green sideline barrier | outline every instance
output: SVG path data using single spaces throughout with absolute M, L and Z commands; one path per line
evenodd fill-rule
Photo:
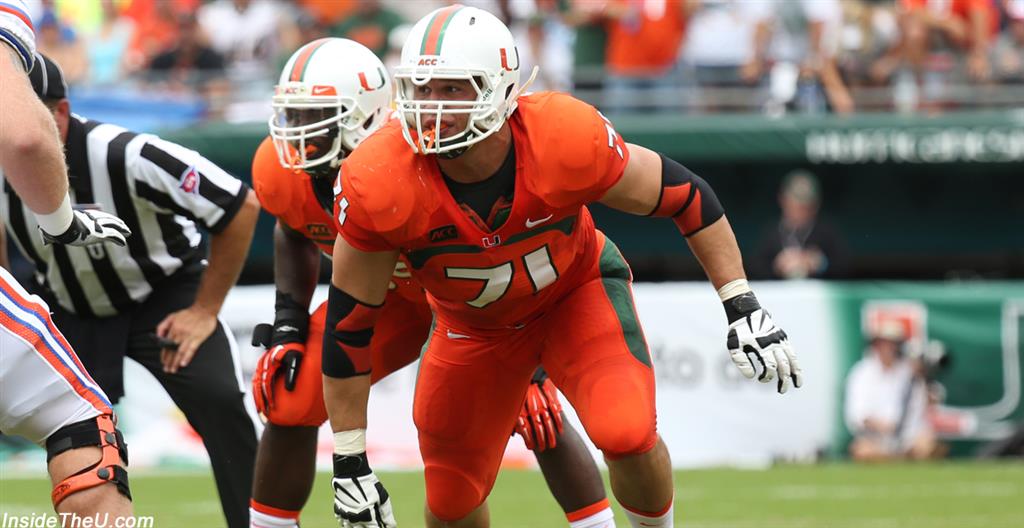
M 774 119 L 756 115 L 679 115 L 624 116 L 615 119 L 616 130 L 628 140 L 662 152 L 671 157 L 689 162 L 733 163 L 746 162 L 775 162 L 826 164 L 894 163 L 899 164 L 1008 163 L 1024 161 L 1024 113 L 1023 109 L 1003 112 L 963 112 L 935 116 L 917 115 L 867 114 L 844 117 L 828 116 L 792 116 Z M 237 125 L 219 123 L 164 133 L 167 138 L 197 147 L 210 147 L 218 162 L 246 173 L 252 153 L 266 132 L 265 122 Z
M 1024 229 L 1020 229 L 1024 200 L 1024 109 L 1002 112 L 976 112 L 926 116 L 875 114 L 849 116 L 797 116 L 774 119 L 751 115 L 692 116 L 688 115 L 625 116 L 615 120 L 618 132 L 629 141 L 658 150 L 682 162 L 709 181 L 724 204 L 744 252 L 753 251 L 764 232 L 773 229 L 779 215 L 775 196 L 782 178 L 792 169 L 803 168 L 815 172 L 821 181 L 824 217 L 832 221 L 846 237 L 855 263 L 902 261 L 903 269 L 932 265 L 932 271 L 957 266 L 1005 273 L 1009 269 L 1024 269 Z M 697 266 L 671 224 L 630 216 L 598 207 L 594 212 L 597 222 L 632 260 L 667 257 L 692 270 Z M 236 125 L 218 123 L 163 133 L 163 137 L 193 148 L 248 182 L 252 155 L 267 131 L 264 123 Z M 269 267 L 272 219 L 262 218 L 249 263 Z
M 629 140 L 661 151 L 672 157 L 697 162 L 779 162 L 825 164 L 906 163 L 943 164 L 963 162 L 978 163 L 1007 163 L 1024 161 L 1024 110 L 1006 112 L 969 112 L 934 116 L 916 115 L 866 114 L 845 117 L 827 116 L 795 116 L 776 119 L 746 115 L 693 116 L 666 115 L 624 117 L 615 121 L 617 129 Z

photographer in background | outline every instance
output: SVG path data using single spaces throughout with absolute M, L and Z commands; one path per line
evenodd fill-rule
M 896 321 L 887 321 L 882 323 L 872 337 L 864 357 L 854 365 L 847 379 L 845 407 L 846 424 L 854 437 L 849 449 L 851 458 L 856 461 L 871 462 L 905 459 L 921 460 L 939 458 L 946 452 L 945 446 L 938 442 L 927 417 L 929 401 L 925 361 L 905 357 L 904 350 L 906 339 L 903 325 Z

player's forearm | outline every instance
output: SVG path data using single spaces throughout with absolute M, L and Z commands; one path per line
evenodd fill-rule
M 367 406 L 370 388 L 370 375 L 365 375 L 345 378 L 336 378 L 324 376 L 324 398 L 331 425 L 332 431 L 336 432 L 367 428 Z
M 316 286 L 320 260 L 320 252 L 315 243 L 289 228 L 278 221 L 274 231 L 274 279 L 276 290 L 291 297 L 296 303 L 308 310 L 309 304 Z
M 249 249 L 260 207 L 252 192 L 247 190 L 247 195 L 244 203 L 223 231 L 210 237 L 210 247 L 209 264 L 201 280 L 193 306 L 212 314 L 218 314 L 228 292 L 236 283 L 246 259 Z
M 386 296 L 388 283 L 398 257 L 397 252 L 364 252 L 352 246 L 339 236 L 335 244 L 332 261 L 333 270 L 324 330 L 321 364 L 324 382 L 325 403 L 333 431 L 338 432 L 366 428 L 366 408 L 370 385 L 370 342 Z
M 30 209 L 37 214 L 49 214 L 58 210 L 67 194 L 68 184 L 62 149 L 54 119 L 32 89 L 18 57 L 8 50 L 8 46 L 0 44 L 0 78 L 4 79 L 3 88 L 0 92 L 0 146 L 0 165 L 19 196 Z
M 699 261 L 712 284 L 717 289 L 734 280 L 746 278 L 743 268 L 741 254 L 733 232 L 726 217 L 722 216 L 716 221 L 687 239 L 690 248 Z

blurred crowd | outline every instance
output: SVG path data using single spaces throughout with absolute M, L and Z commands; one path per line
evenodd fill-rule
M 845 113 L 857 111 L 924 111 L 1024 104 L 1024 0 L 461 0 L 465 4 L 485 8 L 506 20 L 516 35 L 525 67 L 541 66 L 535 89 L 570 90 L 609 113 L 672 111 L 684 112 Z M 162 114 L 253 122 L 268 115 L 268 94 L 285 59 L 303 43 L 325 36 L 347 37 L 367 45 L 394 66 L 411 22 L 450 0 L 29 0 L 40 38 L 39 48 L 62 65 L 74 94 L 102 105 L 113 99 L 162 102 Z

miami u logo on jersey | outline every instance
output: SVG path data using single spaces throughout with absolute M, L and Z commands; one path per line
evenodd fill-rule
M 486 237 L 486 236 L 482 238 L 482 245 L 486 248 L 490 248 L 495 247 L 501 244 L 501 240 L 499 235 L 495 235 L 492 237 Z

